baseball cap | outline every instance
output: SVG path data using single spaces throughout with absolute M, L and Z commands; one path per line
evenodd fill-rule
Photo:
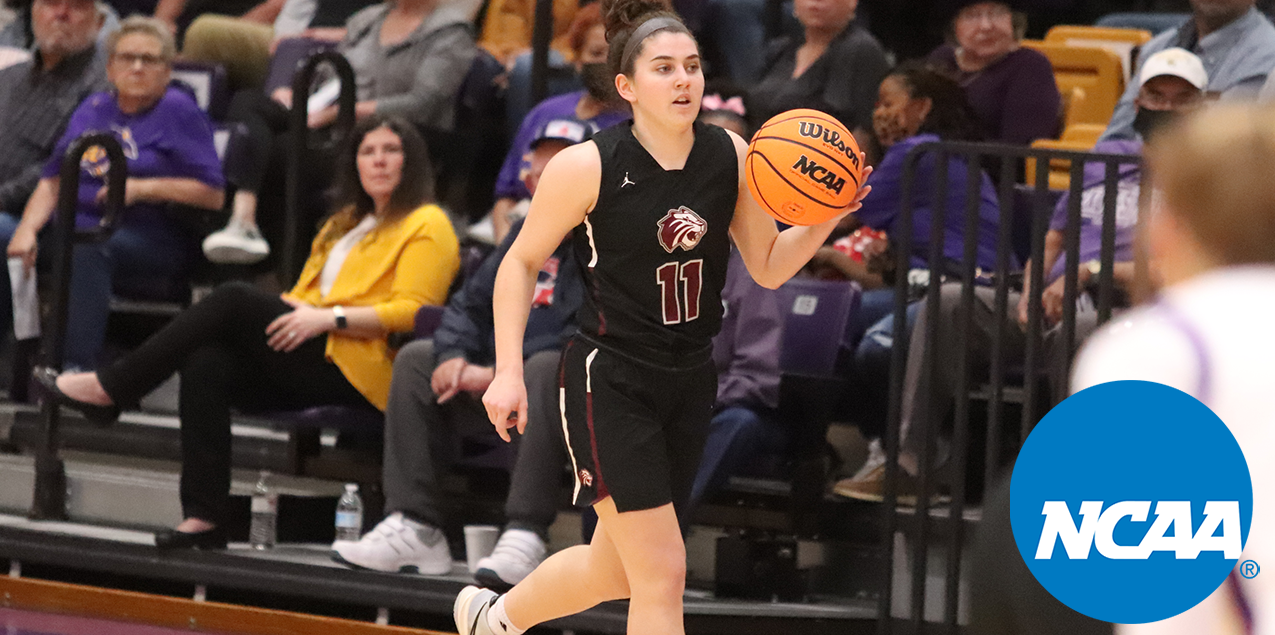
M 1178 77 L 1186 81 L 1200 90 L 1205 90 L 1209 80 L 1207 71 L 1199 57 L 1187 50 L 1175 47 L 1158 52 L 1147 58 L 1143 64 L 1139 77 L 1139 87 L 1151 79 L 1165 75 Z
M 559 140 L 571 145 L 582 142 L 590 136 L 590 131 L 586 124 L 579 121 L 564 119 L 552 119 L 539 128 L 530 145 L 530 149 L 534 149 L 543 142 L 550 140 Z

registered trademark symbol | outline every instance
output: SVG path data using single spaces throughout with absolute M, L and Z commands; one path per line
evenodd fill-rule
M 1247 560 L 1242 563 L 1240 568 L 1242 576 L 1247 579 L 1254 579 L 1260 572 L 1260 566 L 1255 561 Z

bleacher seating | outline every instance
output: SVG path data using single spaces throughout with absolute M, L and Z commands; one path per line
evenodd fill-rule
M 1137 63 L 1140 47 L 1154 37 L 1150 31 L 1139 29 L 1065 25 L 1060 25 L 1052 28 L 1047 32 L 1044 41 L 1071 47 L 1094 47 L 1107 49 L 1118 55 L 1121 59 L 1124 72 L 1123 77 L 1127 84 Z
M 1090 151 L 1105 130 L 1106 125 L 1088 124 L 1077 124 L 1066 128 L 1061 138 L 1057 140 L 1039 140 L 1031 144 L 1033 148 L 1061 150 Z M 1070 181 L 1070 161 L 1054 158 L 1049 165 L 1049 189 L 1060 191 L 1068 189 Z M 1030 185 L 1035 183 L 1036 163 L 1035 159 L 1027 159 L 1026 164 L 1026 174 L 1025 183 Z
M 1066 117 L 1068 123 L 1083 123 L 1107 125 L 1125 88 L 1124 70 L 1120 57 L 1108 49 L 1095 47 L 1079 47 L 1044 41 L 1024 40 L 1022 45 L 1040 52 L 1048 57 L 1054 68 L 1055 78 L 1060 91 L 1065 95 L 1071 95 L 1075 87 L 1083 90 L 1085 97 L 1070 104 Z

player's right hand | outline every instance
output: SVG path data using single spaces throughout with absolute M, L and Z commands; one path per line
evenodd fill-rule
M 483 402 L 490 420 L 501 438 L 507 442 L 511 441 L 509 429 L 516 427 L 520 434 L 524 432 L 527 421 L 527 395 L 524 381 L 520 374 L 506 373 L 497 373 L 483 397 Z

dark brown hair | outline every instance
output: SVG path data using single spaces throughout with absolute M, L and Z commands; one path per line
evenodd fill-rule
M 890 71 L 887 76 L 898 79 L 912 99 L 930 99 L 932 103 L 930 111 L 917 132 L 933 134 L 946 141 L 980 141 L 983 135 L 976 116 L 969 103 L 965 92 L 957 82 L 945 72 L 920 60 L 913 60 L 902 63 Z
M 1270 166 L 1275 164 L 1275 109 L 1269 106 L 1219 104 L 1188 116 L 1154 137 L 1145 152 L 1153 181 L 1162 193 L 1167 210 L 1194 234 L 1199 243 L 1220 263 L 1230 265 L 1275 263 L 1275 181 L 1270 174 Z
M 680 18 L 667 4 L 650 0 L 602 0 L 606 38 L 609 44 L 608 63 L 614 73 L 619 74 L 632 75 L 634 68 L 634 62 L 641 54 L 641 42 L 635 55 L 624 65 L 623 55 L 635 30 L 648 20 L 655 18 L 668 18 L 677 22 L 677 26 L 655 32 L 666 31 L 684 33 L 693 39 L 693 35 Z
M 365 137 L 373 130 L 387 128 L 398 136 L 402 145 L 404 157 L 400 181 L 391 196 L 386 215 L 386 221 L 400 219 L 426 203 L 434 202 L 434 175 L 424 140 L 413 126 L 401 118 L 381 115 L 373 115 L 357 123 L 349 135 L 338 163 L 337 187 L 334 199 L 334 214 L 322 241 L 329 242 L 336 240 L 353 228 L 368 215 L 375 213 L 374 201 L 363 188 L 357 162 L 359 148 Z

